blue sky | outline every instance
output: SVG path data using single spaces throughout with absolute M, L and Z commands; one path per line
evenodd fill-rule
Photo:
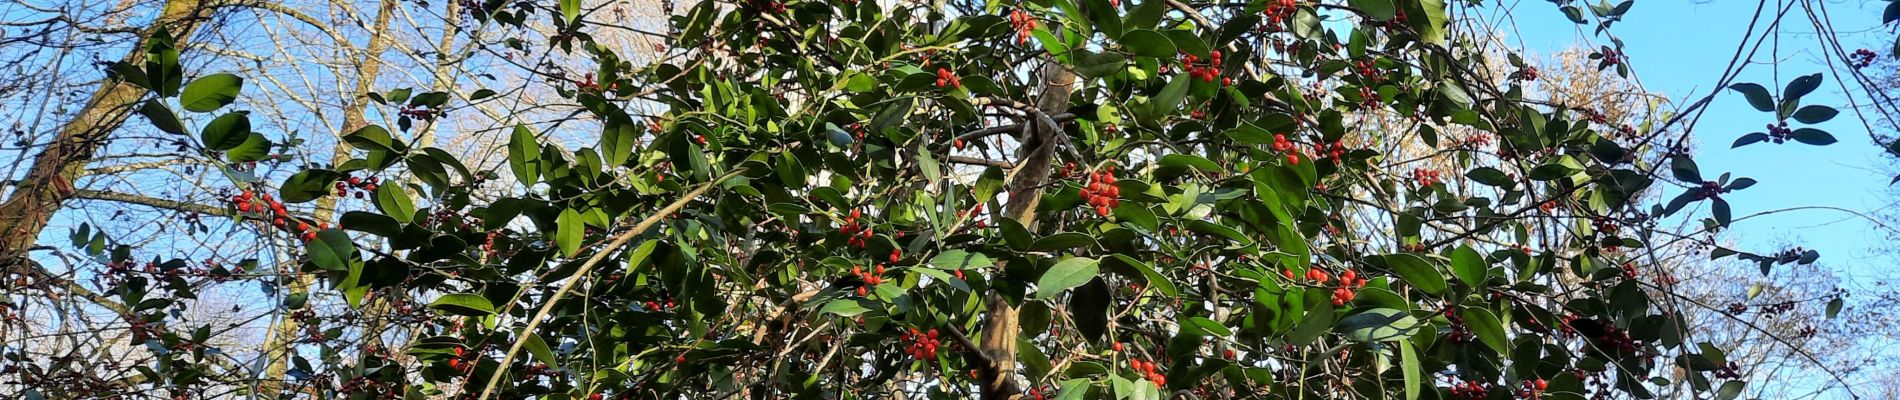
M 1827 81 L 1802 103 L 1831 105 L 1843 111 L 1836 119 L 1817 125 L 1841 141 L 1830 146 L 1762 143 L 1731 150 L 1730 145 L 1740 135 L 1761 130 L 1774 116 L 1754 110 L 1738 93 L 1722 90 L 1695 128 L 1695 157 L 1706 177 L 1728 172 L 1761 181 L 1754 187 L 1725 196 L 1732 204 L 1736 218 L 1764 211 L 1805 206 L 1836 207 L 1879 215 L 1896 199 L 1887 184 L 1900 164 L 1886 158 L 1849 107 L 1840 76 L 1828 67 L 1813 27 L 1801 9 L 1790 12 L 1782 28 L 1779 49 L 1763 46 L 1737 80 L 1777 88 L 1798 76 L 1825 71 Z M 1733 55 L 1753 15 L 1755 2 L 1734 0 L 1704 1 L 1639 1 L 1613 31 L 1624 39 L 1633 70 L 1647 89 L 1683 105 L 1710 93 Z M 1891 291 L 1878 284 L 1896 275 L 1887 233 L 1878 224 L 1839 210 L 1802 210 L 1757 217 L 1737 223 L 1718 239 L 1746 252 L 1772 253 L 1794 244 L 1822 252 L 1818 266 L 1841 277 L 1841 286 L 1852 292 Z M 1521 0 L 1513 12 L 1519 28 L 1509 33 L 1526 48 L 1548 54 L 1583 43 L 1608 44 L 1609 39 L 1590 34 L 1592 27 L 1571 24 L 1549 2 Z M 1828 2 L 1832 21 L 1847 52 L 1864 46 L 1886 56 L 1894 34 L 1879 25 L 1883 1 Z M 1730 259 L 1713 267 L 1754 270 L 1753 265 Z M 1798 375 L 1778 378 L 1776 384 L 1813 384 Z M 1672 186 L 1665 189 L 1664 200 L 1682 191 Z M 1835 390 L 1821 398 L 1847 398 L 1846 394 Z M 1882 344 L 1862 341 L 1863 350 L 1881 348 Z M 1693 218 L 1707 217 L 1707 209 L 1696 209 Z M 1733 299 L 1709 299 L 1719 305 Z M 1735 282 L 1738 291 L 1750 282 Z M 1848 80 L 1849 91 L 1859 86 Z M 1772 14 L 1762 18 L 1764 28 Z M 1856 92 L 1863 104 L 1868 100 Z
M 1695 157 L 1707 177 L 1726 172 L 1761 181 L 1752 188 L 1728 195 L 1737 218 L 1758 212 L 1800 206 L 1830 206 L 1866 212 L 1882 209 L 1894 201 L 1887 184 L 1895 169 L 1870 138 L 1867 127 L 1849 110 L 1838 74 L 1830 72 L 1811 23 L 1798 8 L 1784 21 L 1778 52 L 1764 46 L 1736 81 L 1780 87 L 1796 76 L 1827 71 L 1825 84 L 1802 103 L 1831 105 L 1844 111 L 1838 118 L 1816 126 L 1833 134 L 1841 142 L 1826 146 L 1762 143 L 1731 150 L 1730 143 L 1740 135 L 1761 130 L 1774 116 L 1752 109 L 1738 93 L 1724 90 L 1695 127 Z M 1684 104 L 1709 93 L 1732 57 L 1754 11 L 1754 2 L 1639 1 L 1613 31 L 1624 39 L 1633 70 L 1647 89 Z M 1736 242 L 1738 250 L 1767 253 L 1791 244 L 1821 251 L 1823 266 L 1848 276 L 1847 286 L 1860 286 L 1872 277 L 1885 275 L 1894 258 L 1880 250 L 1888 238 L 1876 224 L 1837 210 L 1808 210 L 1774 214 L 1739 222 L 1722 238 Z M 1511 33 L 1531 50 L 1549 53 L 1582 43 L 1609 43 L 1606 37 L 1589 36 L 1589 27 L 1570 23 L 1547 1 L 1520 1 L 1514 13 L 1520 28 Z M 1847 51 L 1866 46 L 1885 55 L 1892 34 L 1878 26 L 1883 2 L 1850 2 L 1831 4 L 1828 11 Z M 1672 196 L 1681 189 L 1669 188 L 1665 195 Z M 1761 26 L 1766 26 L 1770 16 L 1765 14 Z M 1574 31 L 1555 27 L 1578 26 Z M 1697 218 L 1708 215 L 1700 209 Z

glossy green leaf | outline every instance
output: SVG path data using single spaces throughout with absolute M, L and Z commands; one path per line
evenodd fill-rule
M 1099 263 L 1097 259 L 1081 257 L 1072 257 L 1058 262 L 1042 275 L 1037 282 L 1036 297 L 1040 299 L 1050 298 L 1065 290 L 1083 285 L 1096 277 L 1099 273 Z

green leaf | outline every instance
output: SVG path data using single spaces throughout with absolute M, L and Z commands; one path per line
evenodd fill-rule
M 1150 100 L 1150 112 L 1157 116 L 1165 116 L 1174 113 L 1180 109 L 1181 103 L 1187 94 L 1193 79 L 1189 74 L 1178 74 L 1167 85 Z
M 1396 14 L 1397 9 L 1391 0 L 1348 0 L 1349 6 L 1359 10 L 1369 18 L 1376 20 L 1387 20 L 1393 18 Z
M 624 112 L 615 107 L 603 127 L 599 145 L 605 166 L 611 167 L 624 165 L 631 156 L 644 128 L 627 117 Z
M 1742 146 L 1767 140 L 1771 137 L 1765 133 L 1756 132 L 1744 135 L 1740 137 L 1732 144 L 1731 148 L 1738 148 Z
M 1771 95 L 1767 89 L 1761 85 L 1753 83 L 1737 83 L 1729 86 L 1729 89 L 1742 93 L 1750 105 L 1756 109 L 1763 112 L 1774 112 L 1776 107 Z
M 1083 49 L 1077 49 L 1074 54 L 1076 73 L 1084 77 L 1093 78 L 1099 78 L 1113 75 L 1122 71 L 1127 62 L 1126 57 L 1118 53 L 1108 52 L 1099 53 Z
M 1061 261 L 1054 265 L 1040 277 L 1037 283 L 1037 298 L 1046 299 L 1054 296 L 1065 290 L 1083 285 L 1096 277 L 1099 273 L 1098 260 L 1084 257 L 1073 257 Z
M 1486 280 L 1489 268 L 1481 254 L 1467 244 L 1452 251 L 1451 256 L 1451 268 L 1454 274 L 1468 286 L 1479 289 Z
M 1035 241 L 1030 247 L 1033 251 L 1047 251 L 1060 250 L 1091 245 L 1095 242 L 1093 238 L 1086 234 L 1074 232 L 1065 232 L 1044 237 Z
M 948 250 L 932 258 L 929 263 L 934 268 L 955 270 L 987 268 L 993 266 L 993 261 L 981 253 L 974 253 L 963 250 Z
M 1325 292 L 1319 289 L 1313 289 L 1306 292 L 1307 301 L 1305 305 L 1307 310 L 1303 318 L 1298 322 L 1293 331 L 1287 334 L 1287 343 L 1300 346 L 1310 343 L 1334 325 L 1335 310 L 1331 302 L 1320 298 Z
M 1743 392 L 1746 386 L 1746 382 L 1739 380 L 1732 380 L 1722 384 L 1717 391 L 1716 400 L 1733 400 L 1740 396 Z M 1900 5 L 1900 2 L 1897 2 L 1893 5 Z
M 368 150 L 397 150 L 398 145 L 386 129 L 378 125 L 367 125 L 343 136 L 344 141 L 354 148 Z
M 514 130 L 508 146 L 508 159 L 510 167 L 517 180 L 525 186 L 531 187 L 538 182 L 541 168 L 541 157 L 539 145 L 533 133 L 523 125 L 517 125 Z
M 355 248 L 353 243 L 343 231 L 336 229 L 328 229 L 318 232 L 314 240 L 307 243 L 307 254 L 312 263 L 325 270 L 334 271 L 344 271 L 349 270 Z
M 1149 287 L 1168 297 L 1179 296 L 1178 288 L 1164 276 L 1160 274 L 1148 264 L 1129 256 L 1121 254 L 1114 254 L 1102 260 L 1105 266 L 1109 271 L 1138 277 Z
M 1560 9 L 1563 14 L 1574 23 L 1583 24 L 1587 22 L 1584 17 L 1581 9 L 1573 5 L 1563 5 Z
M 1082 334 L 1083 338 L 1092 342 L 1098 342 L 1106 335 L 1109 319 L 1110 305 L 1114 303 L 1112 293 L 1104 279 L 1095 278 L 1076 288 L 1069 298 L 1068 307 L 1069 315 L 1077 331 Z
M 1704 181 L 1703 177 L 1700 175 L 1699 168 L 1693 159 L 1684 154 L 1671 157 L 1671 169 L 1674 176 L 1677 180 L 1689 183 L 1700 183 Z
M 1126 50 L 1138 56 L 1154 57 L 1169 60 L 1177 56 L 1177 49 L 1175 45 L 1167 36 L 1155 31 L 1144 29 L 1134 29 L 1123 33 L 1119 41 Z
M 1410 340 L 1400 340 L 1399 344 L 1401 356 L 1401 364 L 1406 396 L 1406 400 L 1415 400 L 1419 398 L 1422 380 L 1422 371 L 1416 350 Z
M 1486 309 L 1471 307 L 1460 309 L 1466 327 L 1483 343 L 1499 354 L 1508 354 L 1510 345 L 1503 326 L 1499 318 Z
M 257 161 L 265 159 L 273 145 L 269 139 L 258 133 L 251 133 L 242 144 L 228 150 L 225 155 L 226 160 L 235 163 Z
M 1224 337 L 1232 336 L 1233 332 L 1219 322 L 1205 317 L 1192 317 L 1180 324 L 1182 329 L 1189 330 L 1198 331 L 1197 335 L 1205 336 Z
M 495 314 L 495 306 L 487 299 L 479 295 L 463 293 L 455 293 L 441 296 L 428 306 L 430 309 L 455 315 L 479 317 Z
M 562 16 L 567 25 L 572 26 L 575 21 L 580 17 L 581 0 L 560 0 L 559 5 Z
M 1790 133 L 1790 138 L 1798 142 L 1806 144 L 1819 146 L 1828 145 L 1838 141 L 1828 132 L 1813 128 L 1799 128 Z
M 154 98 L 143 103 L 139 112 L 149 120 L 152 125 L 164 132 L 181 135 L 187 134 L 186 128 L 173 111 Z
M 384 237 L 394 237 L 400 234 L 402 230 L 402 225 L 389 216 L 363 211 L 350 211 L 344 213 L 339 221 L 339 225 L 345 229 L 364 232 Z
M 1787 84 L 1782 94 L 1784 101 L 1798 101 L 1790 99 L 1799 99 L 1811 93 L 1819 87 L 1825 81 L 1823 73 L 1816 73 L 1798 77 Z
M 382 212 L 400 222 L 409 222 L 414 220 L 415 208 L 414 202 L 400 185 L 391 182 L 388 184 L 380 185 L 375 189 L 376 205 Z
M 581 213 L 571 208 L 566 208 L 558 216 L 556 222 L 556 233 L 553 239 L 563 254 L 568 257 L 575 257 L 583 243 L 585 231 L 585 224 Z
M 1088 393 L 1091 383 L 1088 379 L 1073 379 L 1062 382 L 1054 400 L 1081 400 L 1085 398 Z M 1152 0 L 1157 2 L 1160 0 Z
M 1821 105 L 1809 105 L 1801 108 L 1794 113 L 1792 117 L 1798 121 L 1807 124 L 1818 124 L 1832 119 L 1839 114 L 1839 111 L 1832 107 Z
M 844 317 L 854 317 L 865 313 L 871 310 L 863 299 L 850 298 L 831 300 L 819 309 L 821 313 L 826 313 L 833 314 Z
M 211 112 L 231 103 L 235 100 L 243 85 L 243 80 L 235 75 L 227 73 L 221 73 L 201 77 L 186 85 L 179 97 L 180 104 L 187 110 L 195 112 Z
M 202 141 L 207 150 L 218 151 L 225 151 L 241 145 L 248 139 L 251 133 L 251 124 L 247 114 L 243 112 L 232 112 L 220 116 L 207 123 L 202 129 L 200 135 Z
M 1437 44 L 1441 45 L 1446 42 L 1448 17 L 1445 2 L 1441 0 L 1420 0 L 1406 3 L 1408 19 L 1406 20 L 1418 34 L 1420 41 L 1430 44 Z
M 1233 228 L 1205 220 L 1192 220 L 1186 226 L 1192 231 L 1217 236 L 1234 242 L 1238 245 L 1243 246 L 1253 243 L 1249 237 Z
M 1339 322 L 1336 329 L 1344 333 L 1345 337 L 1350 340 L 1365 342 L 1376 342 L 1399 341 L 1412 335 L 1418 326 L 1418 320 L 1405 311 L 1387 308 L 1375 308 L 1343 318 Z
M 1837 297 L 1828 302 L 1826 308 L 1826 317 L 1829 319 L 1836 318 L 1845 305 L 1842 298 Z
M 1731 208 L 1727 202 L 1719 197 L 1712 199 L 1711 213 L 1717 224 L 1724 227 L 1729 226 L 1732 216 Z
M 1268 144 L 1273 143 L 1273 134 L 1267 130 L 1255 124 L 1244 122 L 1224 133 L 1231 139 L 1241 144 L 1253 145 Z
M 281 201 L 285 203 L 301 203 L 310 201 L 332 193 L 332 186 L 342 175 L 330 170 L 313 169 L 300 172 L 286 179 L 279 187 Z
M 1415 254 L 1397 254 L 1377 255 L 1368 257 L 1367 261 L 1373 265 L 1383 267 L 1391 270 L 1407 283 L 1420 290 L 1434 295 L 1443 293 L 1449 286 L 1443 274 L 1428 261 Z
M 1122 25 L 1125 30 L 1146 29 L 1153 29 L 1167 11 L 1165 0 L 1146 0 L 1134 7 L 1127 15 Z
M 1506 173 L 1498 169 L 1490 167 L 1478 167 L 1467 172 L 1466 177 L 1481 184 L 1497 187 L 1513 187 L 1515 184 Z
M 541 363 L 550 366 L 557 366 L 562 364 L 562 360 L 556 358 L 554 354 L 544 340 L 539 335 L 532 332 L 522 332 L 519 340 L 523 341 L 524 348 L 537 360 Z
M 1559 163 L 1553 162 L 1546 164 L 1540 165 L 1532 169 L 1528 174 L 1527 178 L 1538 181 L 1548 181 L 1568 177 L 1577 171 L 1566 165 Z

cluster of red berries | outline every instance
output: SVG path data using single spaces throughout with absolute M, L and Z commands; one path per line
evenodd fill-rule
M 1663 272 L 1658 274 L 1655 282 L 1658 286 L 1669 287 L 1679 283 L 1679 280 L 1672 274 L 1665 272 Z
M 1147 379 L 1152 382 L 1158 387 L 1165 387 L 1166 380 L 1165 375 L 1156 371 L 1157 365 L 1154 361 L 1145 361 L 1138 359 L 1130 358 L 1129 363 L 1132 370 L 1141 373 Z
M 675 301 L 671 296 L 666 296 L 664 303 L 658 302 L 660 301 L 651 300 L 644 302 L 645 309 L 651 311 L 660 311 L 669 310 L 675 308 L 677 305 Z
M 1623 61 L 1623 55 L 1619 50 L 1605 48 L 1593 58 L 1601 58 L 1601 66 L 1608 66 L 1621 64 Z
M 1100 216 L 1106 217 L 1110 215 L 1112 209 L 1119 206 L 1119 188 L 1115 184 L 1115 178 L 1113 174 L 1113 166 L 1107 166 L 1101 171 L 1090 174 L 1088 183 L 1080 192 L 1080 197 Z
M 938 330 L 933 328 L 924 333 L 915 328 L 910 329 L 900 333 L 900 340 L 906 344 L 906 354 L 920 360 L 935 360 L 938 355 L 938 351 L 941 344 Z
M 1010 23 L 1017 33 L 1017 45 L 1025 45 L 1032 35 L 1032 31 L 1037 28 L 1038 24 L 1037 20 L 1027 12 L 1019 8 L 1011 11 L 1009 15 Z
M 976 219 L 979 215 L 983 213 L 985 206 L 983 203 L 978 203 L 968 210 L 960 211 L 958 213 L 958 218 L 968 218 L 975 219 L 973 222 L 976 228 L 981 229 L 987 226 L 987 220 L 981 219 Z
M 461 372 L 466 372 L 472 368 L 474 364 L 470 361 L 476 355 L 472 352 L 468 352 L 461 346 L 453 347 L 454 358 L 451 358 L 448 363 L 451 368 Z
M 378 178 L 374 177 L 370 177 L 366 179 L 352 176 L 344 180 L 336 182 L 334 186 L 336 196 L 341 197 L 348 196 L 353 192 L 355 197 L 359 199 L 365 198 L 366 194 L 374 192 L 377 188 Z M 355 191 L 349 189 L 360 189 Z
M 1703 181 L 1699 186 L 1689 189 L 1696 200 L 1718 198 L 1720 194 L 1730 191 L 1725 188 L 1717 181 Z
M 1289 164 L 1297 165 L 1300 161 L 1296 147 L 1293 143 L 1286 138 L 1284 134 L 1275 134 L 1274 141 L 1271 146 L 1274 151 L 1282 152 L 1286 153 L 1286 158 Z
M 315 239 L 318 231 L 330 228 L 326 222 L 314 227 L 305 221 L 299 220 L 290 215 L 284 205 L 267 193 L 260 194 L 248 189 L 230 199 L 240 213 L 248 213 L 267 214 L 275 227 L 286 230 L 307 242 Z
M 864 248 L 868 239 L 873 236 L 873 231 L 869 226 L 859 221 L 861 217 L 861 211 L 854 208 L 844 220 L 839 230 L 847 236 L 847 245 L 859 248 Z
M 1413 178 L 1419 187 L 1428 187 L 1440 182 L 1440 171 L 1430 169 L 1418 168 L 1413 171 Z
M 1222 77 L 1219 69 L 1223 55 L 1218 49 L 1210 52 L 1210 58 L 1205 65 L 1196 65 L 1200 63 L 1199 56 L 1182 51 L 1181 55 L 1182 69 L 1192 77 L 1200 79 L 1206 82 L 1214 82 L 1218 77 L 1224 86 L 1232 85 L 1233 81 L 1229 78 Z
M 489 231 L 486 235 L 483 243 L 481 247 L 484 253 L 491 258 L 499 256 L 495 244 L 500 235 L 500 231 Z
M 1325 143 L 1316 143 L 1314 146 L 1314 151 L 1317 156 L 1329 159 L 1337 163 L 1341 161 L 1346 153 L 1346 149 L 1340 141 L 1335 141 L 1329 144 Z
M 1535 379 L 1522 381 L 1523 388 L 1517 392 L 1517 397 L 1527 399 L 1539 398 L 1548 388 L 1548 381 L 1540 377 Z
M 1517 71 L 1512 73 L 1509 77 L 1510 80 L 1522 82 L 1527 81 L 1533 81 L 1537 79 L 1539 75 L 1538 71 L 1535 67 L 1526 65 Z
M 1368 282 L 1363 278 L 1358 276 L 1357 270 L 1349 269 L 1341 273 L 1339 281 L 1341 286 L 1333 290 L 1331 297 L 1332 303 L 1336 306 L 1341 306 L 1355 299 L 1356 297 L 1356 290 L 1363 287 Z
M 1376 62 L 1372 60 L 1358 60 L 1353 62 L 1356 73 L 1369 83 L 1374 83 L 1383 82 L 1385 79 L 1377 66 Z
M 1849 62 L 1851 67 L 1855 69 L 1861 69 L 1870 65 L 1877 58 L 1877 54 L 1869 49 L 1857 49 L 1853 54 L 1849 56 Z
M 1482 133 L 1477 133 L 1465 137 L 1460 143 L 1461 147 L 1469 149 L 1475 149 L 1490 145 L 1492 142 L 1493 138 L 1490 134 Z
M 1789 128 L 1787 123 L 1784 120 L 1783 122 L 1766 124 L 1765 128 L 1771 141 L 1776 144 L 1782 144 L 1791 139 L 1793 130 Z
M 1455 307 L 1447 307 L 1443 312 L 1444 317 L 1451 323 L 1450 331 L 1447 336 L 1447 340 L 1453 343 L 1469 343 L 1475 339 L 1475 334 L 1469 330 L 1461 316 L 1457 314 Z
M 786 3 L 778 0 L 754 0 L 746 2 L 751 6 L 757 10 L 766 11 L 776 14 L 782 14 L 786 12 Z
M 598 92 L 602 92 L 604 88 L 595 81 L 595 76 L 593 72 L 587 72 L 581 82 L 577 84 L 577 89 L 581 91 Z M 609 91 L 617 89 L 617 82 L 613 82 L 608 84 L 604 89 Z
M 869 293 L 869 287 L 881 284 L 884 281 L 882 276 L 885 272 L 885 268 L 883 264 L 879 263 L 868 274 L 861 266 L 853 265 L 852 274 L 860 278 L 865 283 L 857 288 L 857 295 L 866 297 Z M 898 255 L 897 250 L 893 250 L 892 258 L 896 259 Z
M 431 109 L 426 107 L 413 107 L 405 105 L 400 108 L 399 113 L 402 116 L 425 121 L 430 121 L 443 114 L 443 111 Z
M 1377 108 L 1383 99 L 1375 90 L 1371 85 L 1363 85 L 1359 87 L 1360 102 L 1358 104 L 1359 107 L 1368 109 Z
M 1469 400 L 1480 400 L 1485 398 L 1489 390 L 1489 385 L 1483 382 L 1475 381 L 1465 381 L 1452 385 L 1449 389 L 1450 393 L 1454 399 Z
M 1338 276 L 1339 287 L 1335 288 L 1332 293 L 1332 301 L 1335 306 L 1339 306 L 1351 301 L 1356 298 L 1356 290 L 1363 287 L 1368 282 L 1354 269 L 1347 269 Z M 1305 279 L 1319 285 L 1327 285 L 1335 279 L 1331 274 L 1318 266 L 1314 266 L 1305 273 Z M 1282 269 L 1282 275 L 1289 280 L 1299 280 L 1291 269 Z
M 953 89 L 961 86 L 960 79 L 951 71 L 946 68 L 940 67 L 937 72 L 937 78 L 935 82 L 936 86 L 940 88 Z
M 1715 377 L 1719 379 L 1738 379 L 1742 376 L 1739 371 L 1739 364 L 1733 361 L 1729 361 L 1723 368 L 1717 370 L 1714 374 Z
M 1263 12 L 1267 23 L 1262 28 L 1283 26 L 1286 21 L 1293 15 L 1297 7 L 1297 0 L 1274 0 L 1269 2 Z

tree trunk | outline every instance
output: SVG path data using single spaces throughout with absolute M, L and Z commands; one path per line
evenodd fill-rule
M 1020 140 L 1021 161 L 1008 184 L 1009 196 L 1004 215 L 1021 223 L 1032 233 L 1038 231 L 1036 209 L 1048 178 L 1057 148 L 1065 134 L 1047 115 L 1065 113 L 1077 77 L 1067 67 L 1050 60 L 1041 67 L 1042 88 L 1040 97 Z M 983 372 L 981 398 L 987 400 L 1020 398 L 1022 391 L 1015 380 L 1017 341 L 1020 328 L 1017 308 L 1003 295 L 993 292 L 986 297 L 988 315 L 980 345 L 991 363 Z
M 134 106 L 150 91 L 135 84 L 106 79 L 72 119 L 61 127 L 54 139 L 36 157 L 26 176 L 19 181 L 15 191 L 0 207 L 0 260 L 0 264 L 26 264 L 29 249 L 36 243 L 39 235 L 64 202 L 75 195 L 74 182 L 85 173 L 86 167 L 106 141 L 107 137 L 125 121 Z M 161 29 L 175 35 L 177 45 L 182 46 L 203 18 L 202 12 L 207 9 L 201 0 L 167 0 L 155 22 L 121 61 L 134 65 L 143 65 L 146 58 L 146 43 Z
M 348 160 L 352 148 L 342 141 L 341 137 L 369 125 L 365 116 L 367 107 L 372 101 L 369 96 L 383 64 L 381 56 L 388 46 L 387 28 L 397 5 L 396 0 L 381 0 L 376 18 L 371 28 L 369 41 L 354 71 L 356 81 L 351 97 L 344 107 L 344 118 L 332 158 L 331 164 L 340 164 Z M 288 359 L 301 327 L 300 321 L 287 317 L 277 320 L 264 347 L 270 360 L 258 391 L 273 398 L 279 397 L 288 367 Z M 313 219 L 326 222 L 334 216 L 338 197 L 324 196 L 316 201 Z M 286 293 L 308 293 L 315 282 L 314 276 L 293 271 Z M 365 341 L 380 344 L 380 326 L 370 326 L 365 329 Z M 364 318 L 380 320 L 380 313 L 365 313 Z

